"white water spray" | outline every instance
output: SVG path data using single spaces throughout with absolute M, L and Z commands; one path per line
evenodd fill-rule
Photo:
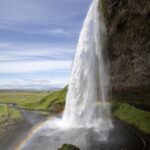
M 99 10 L 98 9 L 99 4 L 99 0 L 94 0 L 90 8 L 81 31 L 74 62 L 73 67 L 71 78 L 70 82 L 67 96 L 65 109 L 63 117 L 63 122 L 67 122 L 68 126 L 72 127 L 81 126 L 98 126 L 105 122 L 106 129 L 111 125 L 109 114 L 109 105 L 105 102 L 109 99 L 108 94 L 108 90 L 109 82 L 107 72 L 104 61 L 104 58 L 102 54 L 104 37 L 105 33 L 105 28 L 103 20 Z

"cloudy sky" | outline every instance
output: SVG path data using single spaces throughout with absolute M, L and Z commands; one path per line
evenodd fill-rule
M 46 89 L 53 87 L 62 87 L 68 83 L 71 70 L 71 66 L 74 55 L 79 34 L 85 17 L 90 4 L 92 0 L 0 0 L 0 89 L 14 89 L 19 88 L 23 89 L 27 88 Z

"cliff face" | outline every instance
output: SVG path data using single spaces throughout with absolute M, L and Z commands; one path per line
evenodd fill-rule
M 102 0 L 102 9 L 107 29 L 108 45 L 108 54 L 110 62 L 110 71 L 113 93 L 115 96 L 119 96 L 119 98 L 129 100 L 145 100 L 146 103 L 150 104 L 150 45 L 150 0 Z

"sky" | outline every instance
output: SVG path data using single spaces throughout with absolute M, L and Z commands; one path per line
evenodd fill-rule
M 43 89 L 60 88 L 68 84 L 71 72 L 71 69 L 74 56 L 79 35 L 82 25 L 90 4 L 92 0 L 0 0 L 0 89 Z

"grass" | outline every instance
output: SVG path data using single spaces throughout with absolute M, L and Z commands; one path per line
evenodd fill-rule
M 63 110 L 65 103 L 65 99 L 67 90 L 67 86 L 63 89 L 58 91 L 48 92 L 18 92 L 4 91 L 0 91 L 0 103 L 4 105 L 0 105 L 0 136 L 2 136 L 7 130 L 10 126 L 14 124 L 18 121 L 21 120 L 21 115 L 19 111 L 18 111 L 14 108 L 10 107 L 6 104 L 14 104 L 18 106 L 19 107 L 32 110 L 54 111 L 56 112 L 61 111 Z
M 43 98 L 39 101 L 34 103 L 29 103 L 24 106 L 28 109 L 40 110 L 55 111 L 62 111 L 64 107 L 65 103 L 66 94 L 67 90 L 67 87 L 63 88 L 62 90 L 54 91 L 49 94 Z
M 20 112 L 13 108 L 8 107 L 7 105 L 2 105 L 4 106 L 0 106 L 0 136 L 2 136 L 6 131 L 8 127 L 14 124 L 18 121 L 21 120 L 21 116 Z
M 31 103 L 36 103 L 40 102 L 42 98 L 46 96 L 46 95 L 50 93 L 48 92 L 22 92 L 16 91 L 18 92 L 10 91 L 0 91 L 0 103 L 8 104 L 12 104 L 11 103 L 18 105 L 16 106 L 27 107 L 25 106 Z
M 0 95 L 0 103 L 9 104 L 14 104 L 18 106 L 19 107 L 26 109 L 33 110 L 50 111 L 62 111 L 64 107 L 65 103 L 65 99 L 67 90 L 67 87 L 66 87 L 61 90 L 50 92 L 2 92 L 1 90 Z
M 113 102 L 112 108 L 113 112 L 113 116 L 114 116 L 123 121 L 134 126 L 142 131 L 147 134 L 150 134 L 150 112 L 145 111 L 138 109 L 133 106 L 126 103 L 117 102 Z

